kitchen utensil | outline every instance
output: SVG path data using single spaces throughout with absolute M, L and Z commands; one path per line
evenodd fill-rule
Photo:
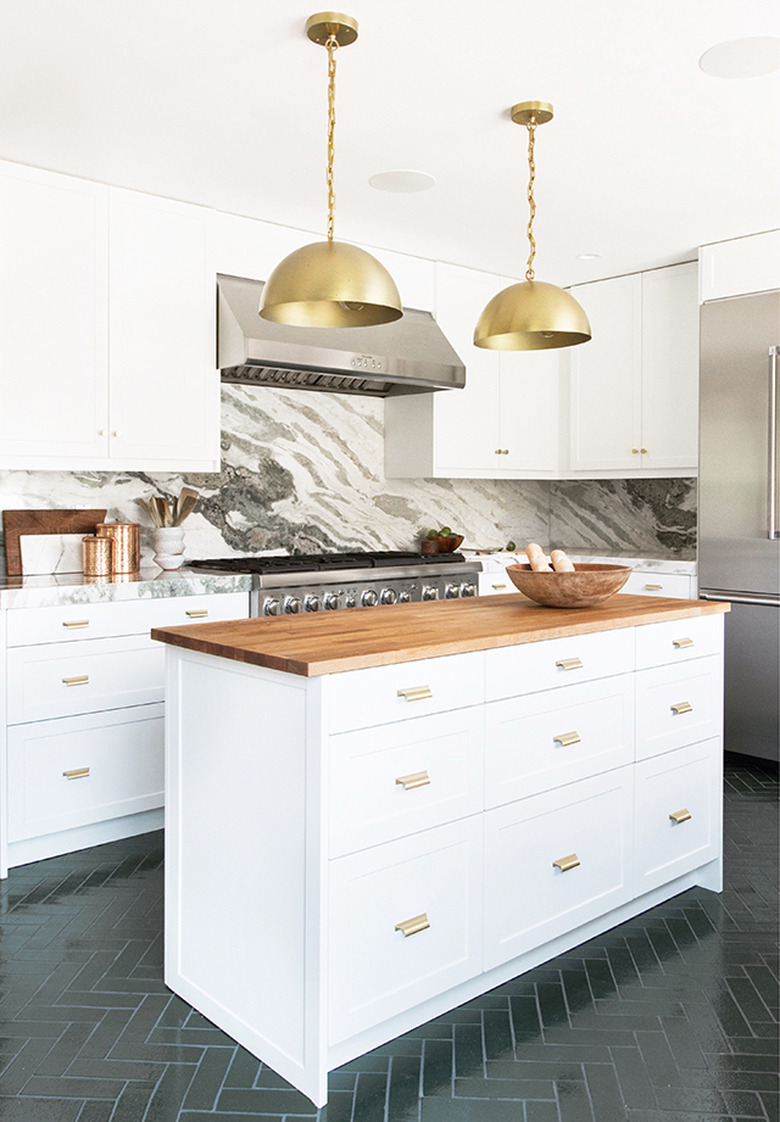
M 197 503 L 198 496 L 198 492 L 190 492 L 185 494 L 184 490 L 180 496 L 176 507 L 173 522 L 174 527 L 180 526 L 192 511 Z
M 32 509 L 28 510 L 6 510 L 2 511 L 6 562 L 6 572 L 8 576 L 21 576 L 22 570 L 21 550 L 19 540 L 21 534 L 66 534 L 70 533 L 87 534 L 94 533 L 96 525 L 105 519 L 107 509 L 71 509 L 65 510 Z
M 571 572 L 540 572 L 532 570 L 530 565 L 511 565 L 506 567 L 506 573 L 517 589 L 532 601 L 545 606 L 568 608 L 592 606 L 605 600 L 619 591 L 627 580 L 632 570 L 630 566 L 589 563 L 575 563 L 575 570 Z

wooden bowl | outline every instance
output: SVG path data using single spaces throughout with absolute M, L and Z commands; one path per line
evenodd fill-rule
M 464 539 L 463 535 L 455 535 L 444 537 L 440 536 L 436 539 L 439 545 L 439 553 L 445 553 L 454 552 L 461 544 Z
M 545 606 L 566 608 L 587 607 L 600 603 L 618 592 L 626 582 L 632 570 L 630 566 L 589 563 L 575 563 L 575 572 L 536 572 L 528 565 L 509 565 L 505 570 L 517 589 L 527 597 L 537 603 Z

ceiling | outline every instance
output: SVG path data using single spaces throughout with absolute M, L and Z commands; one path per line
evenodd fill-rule
M 527 258 L 526 131 L 510 123 L 509 108 L 529 98 L 554 103 L 555 119 L 538 131 L 536 147 L 536 278 L 563 285 L 692 259 L 699 244 L 780 226 L 780 73 L 744 79 L 714 78 L 697 67 L 704 50 L 725 40 L 780 35 L 778 0 L 559 0 L 531 4 L 524 0 L 350 0 L 346 11 L 359 21 L 359 40 L 337 54 L 336 237 L 519 277 Z M 322 8 L 297 0 L 4 0 L 0 7 L 0 157 L 268 220 L 325 235 L 326 52 L 304 36 L 306 18 Z M 437 185 L 428 191 L 395 195 L 369 186 L 369 176 L 400 168 L 434 175 Z

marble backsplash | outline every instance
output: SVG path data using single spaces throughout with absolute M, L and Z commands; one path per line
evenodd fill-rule
M 151 527 L 137 500 L 157 493 L 172 498 L 185 484 L 197 488 L 201 499 L 185 524 L 185 554 L 191 558 L 275 551 L 304 552 L 356 549 L 415 549 L 428 529 L 446 524 L 465 535 L 464 546 L 501 548 L 511 540 L 521 546 L 529 539 L 574 550 L 635 550 L 649 556 L 694 558 L 696 537 L 695 480 L 526 481 L 492 480 L 397 480 L 384 477 L 383 403 L 369 398 L 225 385 L 222 391 L 222 470 L 218 473 L 189 473 L 0 471 L 0 509 L 106 506 L 109 520 L 136 521 L 142 524 L 142 562 L 151 558 Z

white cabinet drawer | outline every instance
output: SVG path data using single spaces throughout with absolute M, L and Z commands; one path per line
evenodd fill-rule
M 638 669 L 667 664 L 678 663 L 721 652 L 723 640 L 723 614 L 718 614 L 643 625 L 636 627 L 636 665 Z
M 636 719 L 637 735 L 636 746 L 637 760 L 660 754 L 685 745 L 720 735 L 722 726 L 722 662 L 720 656 L 714 655 L 689 661 L 678 666 L 654 668 L 638 672 L 636 678 Z
M 247 617 L 249 608 L 248 592 L 204 594 L 179 597 L 163 597 L 103 603 L 74 604 L 40 608 L 8 610 L 7 633 L 7 646 L 75 641 L 134 634 L 146 634 L 155 626 L 176 626 L 190 622 L 203 622 Z
M 481 972 L 481 910 L 482 892 L 480 851 L 482 828 L 480 815 L 330 862 L 330 911 L 329 936 L 330 958 L 330 1043 L 341 1041 Z
M 546 640 L 510 647 L 485 651 L 487 701 L 496 700 L 560 686 L 567 686 L 602 677 L 632 671 L 634 663 L 633 632 L 630 628 Z
M 74 645 L 49 644 L 11 649 L 8 653 L 8 722 L 13 724 L 164 700 L 165 655 L 163 646 L 143 636 L 87 641 Z
M 530 950 L 632 898 L 632 851 L 633 769 L 624 768 L 485 813 L 485 969 L 489 969 Z
M 13 794 L 9 801 L 9 842 L 14 842 L 160 807 L 164 798 L 164 726 L 163 705 L 157 704 L 128 710 L 24 725 L 8 730 L 9 787 Z
M 553 690 L 491 703 L 486 706 L 485 753 L 485 806 L 494 807 L 634 762 L 634 687 L 632 674 L 618 676 L 570 687 L 564 691 Z
M 332 675 L 328 682 L 330 701 L 330 731 L 334 733 L 383 724 L 480 704 L 484 697 L 482 652 L 474 652 L 366 669 L 343 674 Z
M 482 808 L 483 712 L 479 706 L 341 734 L 330 737 L 330 855 L 338 856 L 479 812 Z
M 627 593 L 660 597 L 688 599 L 695 595 L 691 576 L 684 574 L 656 573 L 650 570 L 634 570 L 621 590 L 622 593 Z
M 636 807 L 635 882 L 637 894 L 651 890 L 719 856 L 721 840 L 722 743 L 717 737 L 637 764 L 635 784 Z

